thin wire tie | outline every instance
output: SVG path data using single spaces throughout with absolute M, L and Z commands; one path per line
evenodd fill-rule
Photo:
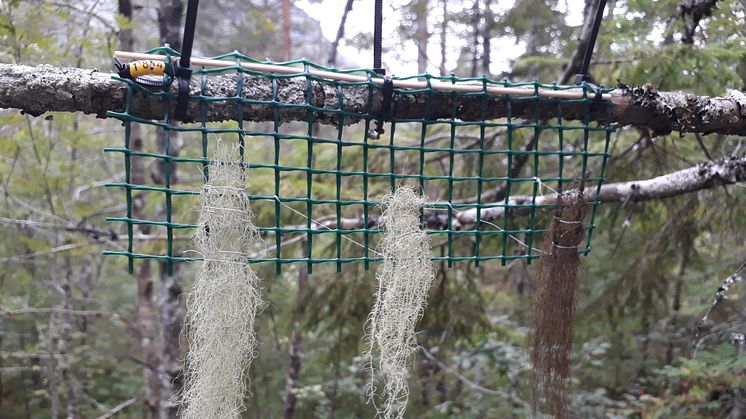
M 555 215 L 553 217 L 555 221 L 564 224 L 582 224 L 582 221 L 579 220 L 571 221 L 564 220 L 559 218 Z
M 542 250 L 537 248 L 531 247 L 513 235 L 511 234 L 507 234 L 508 236 L 519 244 L 526 248 L 539 253 L 545 254 L 547 253 Z M 500 231 L 502 232 L 506 231 L 504 229 L 500 227 L 495 224 L 485 220 L 480 220 L 480 222 L 494 227 Z
M 577 251 L 577 245 L 575 246 L 568 246 L 557 244 L 556 242 L 552 241 L 552 243 L 553 247 L 561 249 L 576 249 Z
M 310 221 L 329 231 L 335 231 L 335 230 L 320 222 L 308 217 L 304 214 L 281 201 L 277 195 L 273 195 L 273 198 L 281 205 L 287 208 L 297 214 L 306 219 L 310 219 Z M 346 240 L 356 245 L 365 249 L 366 246 L 344 235 L 340 236 Z M 367 249 L 380 257 L 384 255 L 372 249 Z M 339 230 L 339 228 L 336 229 Z
M 547 253 L 540 249 L 528 246 L 527 244 L 511 234 L 507 234 L 508 238 L 509 237 L 520 245 L 528 249 L 529 247 L 533 251 L 546 254 Z M 479 219 L 480 223 L 483 223 L 491 226 L 495 228 L 499 231 L 504 232 L 505 230 L 501 227 L 495 224 L 485 220 Z M 429 206 L 425 206 L 430 210 L 435 211 L 449 211 L 445 208 L 439 208 L 428 205 Z M 437 202 L 432 204 L 444 204 L 448 206 L 451 210 L 459 212 L 455 209 L 454 209 L 451 202 Z
M 534 175 L 533 179 L 535 183 L 538 183 L 540 191 L 542 187 L 556 194 L 560 193 L 556 190 L 552 188 L 542 181 L 542 179 Z

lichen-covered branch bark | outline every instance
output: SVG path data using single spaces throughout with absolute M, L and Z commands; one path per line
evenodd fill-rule
M 740 157 L 728 157 L 701 163 L 693 167 L 650 179 L 636 180 L 602 185 L 597 195 L 595 188 L 585 190 L 588 201 L 597 199 L 604 203 L 614 203 L 633 202 L 667 198 L 717 187 L 746 181 L 746 156 Z M 556 194 L 538 195 L 535 199 L 530 195 L 518 195 L 509 197 L 507 203 L 510 208 L 510 217 L 527 216 L 532 209 L 523 205 L 533 204 L 538 205 L 554 204 L 557 198 Z M 363 218 L 342 218 L 337 222 L 335 217 L 318 220 L 312 227 L 317 230 L 372 228 L 379 225 L 382 220 L 376 216 L 369 216 L 368 225 L 364 227 Z M 467 230 L 473 228 L 476 221 L 476 208 L 453 212 L 453 229 Z M 423 220 L 427 227 L 433 229 L 444 229 L 448 227 L 448 217 L 447 212 L 425 209 Z M 482 221 L 493 222 L 502 218 L 505 213 L 504 201 L 499 201 L 494 203 L 501 206 L 481 209 L 480 217 Z M 305 226 L 288 226 L 287 228 L 305 228 Z
M 610 100 L 614 105 L 609 113 L 602 109 L 592 112 L 590 116 L 593 121 L 648 127 L 656 136 L 674 131 L 746 135 L 746 94 L 733 90 L 723 97 L 708 97 L 676 92 L 660 92 L 648 86 L 632 87 L 623 85 L 612 92 Z M 125 105 L 126 87 L 124 83 L 112 79 L 111 74 L 89 69 L 62 68 L 45 65 L 34 67 L 18 65 L 0 64 L 0 108 L 15 108 L 36 116 L 52 111 L 81 112 L 106 118 L 106 111 L 122 111 Z M 468 121 L 506 117 L 509 113 L 516 118 L 537 118 L 535 104 L 529 101 L 513 102 L 509 111 L 505 101 L 497 97 L 488 99 L 485 109 L 482 97 L 436 94 L 428 99 L 428 95 L 401 95 L 393 112 L 399 118 L 455 118 Z M 209 77 L 202 93 L 198 73 L 191 82 L 191 94 L 212 97 L 241 97 L 253 102 L 242 104 L 243 118 L 250 121 L 273 120 L 274 108 L 265 103 L 273 100 L 272 80 L 264 77 L 244 75 L 242 92 L 237 92 L 237 74 Z M 313 111 L 310 116 L 315 122 L 330 124 L 339 123 L 339 117 L 331 111 L 339 109 L 338 90 L 331 84 L 310 81 L 312 94 L 307 96 L 308 84 L 304 78 L 277 79 L 276 101 L 294 106 L 310 104 L 323 111 Z M 343 89 L 344 110 L 353 114 L 378 113 L 381 103 L 380 91 L 374 90 L 370 110 L 368 103 L 369 89 L 365 86 L 350 86 Z M 129 110 L 130 114 L 149 119 L 162 119 L 164 114 L 162 99 L 156 96 L 135 93 Z M 238 118 L 239 106 L 233 101 L 207 101 L 206 121 L 232 120 Z M 302 106 L 278 108 L 280 121 L 308 121 L 308 110 Z M 585 105 L 562 104 L 563 119 L 581 119 L 585 113 Z M 538 118 L 544 119 L 556 116 L 557 103 L 545 102 L 539 106 Z M 200 102 L 191 100 L 187 115 L 194 120 L 200 119 Z M 359 120 L 353 116 L 345 117 L 345 125 Z
M 667 198 L 716 187 L 746 181 L 746 156 L 740 157 L 726 157 L 713 161 L 703 162 L 693 167 L 650 179 L 613 183 L 602 185 L 598 193 L 595 188 L 585 190 L 588 201 L 597 199 L 603 203 L 620 202 L 633 202 Z M 554 204 L 557 199 L 557 194 L 538 195 L 535 199 L 531 196 L 511 196 L 508 200 L 509 205 L 522 205 L 534 203 L 538 205 Z M 472 226 L 476 221 L 476 208 L 456 213 L 455 217 L 462 227 Z M 483 208 L 480 215 L 482 220 L 489 221 L 501 218 L 504 214 L 505 207 L 495 207 L 491 208 Z M 523 207 L 509 209 L 511 216 L 524 215 L 529 213 L 531 208 Z

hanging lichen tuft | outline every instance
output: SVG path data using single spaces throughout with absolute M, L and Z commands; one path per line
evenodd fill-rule
M 243 402 L 246 391 L 246 373 L 256 353 L 255 319 L 262 306 L 260 281 L 248 261 L 248 255 L 260 240 L 245 188 L 246 171 L 244 166 L 235 161 L 238 153 L 238 148 L 218 143 L 217 151 L 209 168 L 210 177 L 201 190 L 202 204 L 195 241 L 196 250 L 204 259 L 198 269 L 195 282 L 187 298 L 187 314 L 185 332 L 189 342 L 189 350 L 186 356 L 184 370 L 185 385 L 181 397 L 181 417 L 188 419 L 221 418 L 238 418 L 245 408 Z
M 425 231 L 421 228 L 420 213 L 425 202 L 412 188 L 400 187 L 384 199 L 384 233 L 378 250 L 384 259 L 376 275 L 378 283 L 374 304 L 366 325 L 368 348 L 365 354 L 369 369 L 370 379 L 368 390 L 369 399 L 376 407 L 377 416 L 387 418 L 401 418 L 404 414 L 409 394 L 408 382 L 409 370 L 418 347 L 415 328 L 418 320 L 422 317 L 428 293 L 435 275 L 435 270 L 431 261 L 432 255 L 431 243 Z
M 532 406 L 535 413 L 549 414 L 557 418 L 569 417 L 567 410 L 571 400 L 570 385 L 570 359 L 572 346 L 575 305 L 575 292 L 580 263 L 578 246 L 584 241 L 586 228 L 583 222 L 589 212 L 589 207 L 581 188 L 558 195 L 557 206 L 553 212 L 553 217 L 542 243 L 542 255 L 540 261 L 540 275 L 532 291 L 531 332 L 529 337 L 532 368 Z

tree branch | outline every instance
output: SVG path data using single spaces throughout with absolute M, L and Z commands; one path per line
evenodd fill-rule
M 597 195 L 596 189 L 586 190 L 586 200 L 591 201 L 597 199 L 604 203 L 635 202 L 666 198 L 746 181 L 746 156 L 740 157 L 728 157 L 701 163 L 693 167 L 654 178 L 607 184 L 603 185 Z M 368 226 L 364 225 L 362 216 L 356 218 L 350 217 L 337 220 L 333 217 L 313 221 L 312 230 L 321 230 L 374 228 L 380 226 L 384 220 L 371 213 L 368 218 Z M 507 204 L 511 217 L 524 216 L 530 213 L 531 208 L 525 205 L 551 205 L 558 199 L 556 194 L 534 196 L 528 195 L 518 195 L 509 197 Z M 460 211 L 454 208 L 452 228 L 456 230 L 466 230 L 474 228 L 476 221 L 476 207 Z M 448 213 L 425 207 L 423 220 L 428 229 L 439 230 L 448 228 Z M 496 206 L 481 209 L 480 218 L 481 222 L 493 222 L 502 218 L 505 214 L 505 200 L 483 204 Z M 285 227 L 289 229 L 304 229 L 305 225 Z
M 685 29 L 682 35 L 682 42 L 686 44 L 694 44 L 694 35 L 702 18 L 711 16 L 717 4 L 718 0 L 685 0 L 680 3 L 678 9 L 679 14 L 678 17 L 684 23 Z M 692 18 L 690 23 L 688 18 Z
M 720 186 L 732 184 L 746 180 L 746 156 L 740 157 L 728 157 L 701 163 L 693 167 L 650 179 L 629 181 L 602 185 L 598 192 L 594 189 L 586 191 L 588 201 L 598 200 L 603 203 L 620 202 L 632 202 L 666 198 Z M 509 208 L 514 206 L 531 204 L 540 205 L 554 204 L 557 199 L 556 193 L 547 195 L 540 195 L 535 198 L 529 195 L 523 196 L 511 196 L 508 200 L 508 206 L 511 216 L 526 215 L 532 209 L 528 207 Z M 491 221 L 504 217 L 505 207 L 481 208 L 480 220 Z M 459 212 L 455 216 L 456 220 L 463 226 L 472 226 L 476 221 L 476 209 L 471 209 Z
M 614 105 L 608 113 L 602 106 L 590 113 L 590 120 L 601 123 L 610 122 L 648 127 L 654 135 L 668 134 L 673 131 L 746 135 L 746 95 L 738 91 L 731 91 L 724 97 L 707 97 L 678 92 L 660 92 L 648 86 L 634 87 L 622 85 L 611 93 L 609 101 Z M 111 74 L 88 69 L 62 68 L 45 65 L 34 67 L 19 65 L 0 64 L 0 108 L 15 108 L 35 116 L 52 111 L 73 112 L 78 111 L 104 118 L 107 111 L 122 112 L 126 98 L 126 85 L 111 78 Z M 514 101 L 509 104 L 501 97 L 490 97 L 485 106 L 484 99 L 476 95 L 462 96 L 447 94 L 414 94 L 400 96 L 393 113 L 398 118 L 459 119 L 465 121 L 475 121 L 508 117 L 528 119 L 547 119 L 556 116 L 557 104 L 554 100 L 540 101 Z M 272 102 L 272 81 L 265 77 L 244 75 L 243 88 L 239 95 L 254 102 L 242 104 L 244 119 L 251 121 L 273 121 L 275 108 L 262 102 Z M 280 122 L 308 120 L 306 78 L 277 79 L 277 101 L 291 106 L 278 108 Z M 367 86 L 348 86 L 343 89 L 345 111 L 353 114 L 345 117 L 345 124 L 353 124 L 369 113 L 378 113 L 382 102 L 380 90 L 374 90 L 369 107 Z M 142 118 L 158 120 L 165 114 L 161 97 L 137 93 L 133 97 L 129 113 Z M 338 91 L 334 83 L 311 82 L 312 92 L 311 105 L 319 109 L 334 111 L 339 109 Z M 238 96 L 236 74 L 207 77 L 204 93 L 206 97 L 234 98 Z M 210 122 L 236 119 L 239 115 L 236 103 L 230 100 L 206 101 L 206 121 Z M 563 103 L 562 108 L 564 120 L 585 118 L 587 105 L 576 103 Z M 315 123 L 337 124 L 340 118 L 336 113 L 318 111 L 311 115 Z M 191 100 L 186 115 L 193 120 L 200 119 L 201 101 Z M 201 78 L 197 76 L 191 80 L 191 95 L 201 95 Z M 533 89 L 527 89 L 527 97 L 532 95 Z M 175 93 L 175 83 L 171 93 Z
M 113 417 L 130 406 L 138 402 L 142 399 L 142 396 L 138 397 L 132 398 L 121 403 L 113 408 L 108 412 L 98 417 L 98 419 L 108 419 Z
M 516 404 L 520 405 L 525 408 L 529 407 L 527 403 L 515 395 L 511 393 L 499 390 L 489 389 L 469 379 L 454 369 L 445 364 L 433 355 L 429 350 L 424 347 L 420 346 L 420 348 L 426 357 L 437 364 L 441 369 L 452 375 L 464 384 L 479 393 L 492 396 L 498 396 L 507 399 Z
M 135 330 L 134 324 L 130 320 L 115 313 L 93 310 L 75 310 L 56 307 L 42 308 L 26 307 L 28 308 L 12 309 L 0 309 L 0 316 L 5 316 L 10 317 L 21 316 L 29 314 L 50 314 L 48 313 L 63 314 L 95 318 L 108 318 L 108 319 L 121 321 L 127 329 Z
M 736 270 L 736 271 L 724 280 L 722 284 L 718 289 L 710 306 L 698 324 L 694 334 L 693 342 L 692 346 L 696 348 L 701 335 L 704 328 L 711 325 L 708 318 L 711 313 L 719 303 L 726 299 L 726 296 L 731 287 L 733 287 L 737 282 L 741 282 L 746 276 L 746 260 L 744 260 Z

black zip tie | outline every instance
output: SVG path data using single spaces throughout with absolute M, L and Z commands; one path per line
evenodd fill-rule
M 576 76 L 576 84 L 582 86 L 594 93 L 593 100 L 590 106 L 590 111 L 592 112 L 598 109 L 602 105 L 603 99 L 603 89 L 595 84 L 589 81 L 583 81 L 577 82 L 579 76 L 588 77 L 584 75 L 579 74 Z
M 382 29 L 383 15 L 382 10 L 383 4 L 383 0 L 375 0 L 374 5 L 374 23 L 373 46 L 373 67 L 372 71 L 383 78 L 384 82 L 382 91 L 383 97 L 381 108 L 375 122 L 375 128 L 370 130 L 368 134 L 369 138 L 376 140 L 380 138 L 385 132 L 383 126 L 385 121 L 390 120 L 390 111 L 393 92 L 393 81 L 390 76 L 386 76 L 386 71 L 382 66 Z
M 382 28 L 383 14 L 382 12 L 383 0 L 375 0 L 374 9 L 374 25 L 373 48 L 373 70 L 375 73 L 383 76 L 387 73 L 382 67 L 382 62 L 381 58 L 382 52 Z
M 188 85 L 192 75 L 191 58 L 199 0 L 189 0 L 187 8 L 183 38 L 181 56 L 175 69 L 175 75 L 179 82 L 178 87 L 178 95 L 175 116 L 176 119 L 186 122 L 186 116 L 190 90 Z
M 581 64 L 580 73 L 576 75 L 576 84 L 581 84 L 584 82 L 589 82 L 590 78 L 588 72 L 598 34 L 606 3 L 606 0 L 600 0 L 595 14 L 590 38 L 586 46 L 582 63 Z
M 600 0 L 593 19 L 592 31 L 584 52 L 583 60 L 581 63 L 580 73 L 576 74 L 575 84 L 585 86 L 594 92 L 595 96 L 590 110 L 594 110 L 602 103 L 602 93 L 601 88 L 593 83 L 589 74 L 589 68 L 593 53 L 598 34 L 603 17 L 606 4 L 606 0 Z

